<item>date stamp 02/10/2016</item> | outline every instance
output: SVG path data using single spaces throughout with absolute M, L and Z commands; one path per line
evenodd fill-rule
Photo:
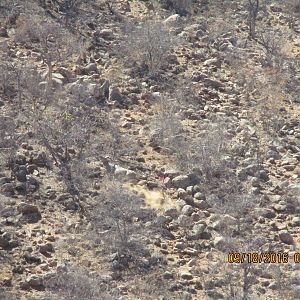
M 292 255 L 287 254 L 289 253 L 261 253 L 253 252 L 245 253 L 233 252 L 227 254 L 227 262 L 230 263 L 247 263 L 251 264 L 264 263 L 285 263 L 283 264 L 292 263 L 300 263 L 300 253 L 295 253 Z

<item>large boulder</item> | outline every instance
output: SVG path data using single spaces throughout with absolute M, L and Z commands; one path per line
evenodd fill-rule
M 172 179 L 172 185 L 176 188 L 180 188 L 185 189 L 189 186 L 191 186 L 197 183 L 198 179 L 196 175 L 192 174 L 188 174 L 190 175 L 181 175 L 177 176 Z

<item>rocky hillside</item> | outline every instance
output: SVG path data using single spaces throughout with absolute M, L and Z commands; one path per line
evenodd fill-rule
M 113 0 L 2 0 L 0 4 L 0 193 L 0 299 L 130 300 L 255 299 L 299 299 L 300 289 L 300 164 L 300 2 L 296 0 L 275 1 L 269 0 L 218 1 L 194 0 Z

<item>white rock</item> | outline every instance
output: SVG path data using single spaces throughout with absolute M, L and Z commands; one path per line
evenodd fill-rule
M 178 24 L 181 20 L 181 19 L 180 15 L 176 14 L 170 16 L 165 20 L 163 22 L 168 25 L 173 25 Z

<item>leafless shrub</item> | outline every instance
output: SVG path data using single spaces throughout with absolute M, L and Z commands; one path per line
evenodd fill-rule
M 10 165 L 12 162 L 16 153 L 18 146 L 18 141 L 20 137 L 16 132 L 16 124 L 13 118 L 8 116 L 0 116 L 0 166 L 4 167 Z
M 193 5 L 193 1 L 191 0 L 157 0 L 157 1 L 160 5 L 162 8 L 175 11 L 175 13 L 182 15 L 185 15 L 189 13 L 192 13 Z
M 149 300 L 163 298 L 171 299 L 171 295 L 175 296 L 174 295 L 174 292 L 170 292 L 170 288 L 168 282 L 165 282 L 162 286 L 161 282 L 163 279 L 162 275 L 162 270 L 159 270 L 145 276 L 139 276 L 141 277 L 135 279 L 133 284 L 132 285 L 132 294 L 138 299 L 142 299 Z
M 285 12 L 287 13 L 289 26 L 292 29 L 296 28 L 295 27 L 296 22 L 299 18 L 300 12 L 300 4 L 299 0 L 287 0 L 285 1 L 284 2 Z
M 59 3 L 59 12 L 63 14 L 64 18 L 65 24 L 67 27 L 69 24 L 71 19 L 75 17 L 79 12 L 79 10 L 83 2 L 84 4 L 85 0 L 64 0 Z
M 227 215 L 231 216 L 236 220 L 235 224 L 225 225 L 219 230 L 224 234 L 229 236 L 236 235 L 234 236 L 246 237 L 253 232 L 249 228 L 249 222 L 254 219 L 254 208 L 259 205 L 260 198 L 256 195 L 248 194 L 242 192 L 243 188 L 236 178 L 232 178 L 232 180 L 228 183 L 222 184 L 222 187 L 217 189 L 215 197 L 208 197 L 207 201 L 211 206 L 213 210 L 221 215 Z
M 80 268 L 72 267 L 66 271 L 62 271 L 51 278 L 45 281 L 45 285 L 47 290 L 51 292 L 48 299 L 80 300 L 84 299 L 95 300 L 101 299 L 106 300 L 111 300 L 116 299 L 111 296 L 106 283 L 96 276 L 91 276 L 87 270 Z
M 166 66 L 167 58 L 168 55 L 175 44 L 175 40 L 161 22 L 157 21 L 148 21 L 137 26 L 129 26 L 124 42 L 121 47 L 122 49 L 122 54 L 125 54 L 126 60 L 137 65 L 140 69 L 150 73 L 151 74 L 157 74 L 162 68 Z
M 276 295 L 278 299 L 283 300 L 287 298 L 292 300 L 296 300 L 297 299 L 299 294 L 298 287 L 298 278 L 292 277 L 290 272 L 292 268 L 290 268 L 289 264 L 285 265 L 286 264 L 279 264 L 273 265 L 274 264 L 270 265 L 264 266 L 263 271 L 269 274 L 273 277 L 274 283 L 274 288 Z
M 113 267 L 117 270 L 128 269 L 131 265 L 132 267 L 141 266 L 141 259 L 146 256 L 149 256 L 149 253 L 144 242 L 141 238 L 141 233 L 143 228 L 142 221 L 144 213 L 142 207 L 143 203 L 140 197 L 124 188 L 118 183 L 118 182 L 114 181 L 110 183 L 106 183 L 99 197 L 97 198 L 97 202 L 93 208 L 91 213 L 92 223 L 96 234 L 100 237 L 104 244 L 103 245 L 108 253 L 114 253 L 116 254 L 113 260 Z
M 254 292 L 253 287 L 257 282 L 257 273 L 259 275 L 260 265 L 248 261 L 247 253 L 262 253 L 263 246 L 266 242 L 265 239 L 253 237 L 248 237 L 244 239 L 232 239 L 230 243 L 227 244 L 231 246 L 227 251 L 227 253 L 245 253 L 244 259 L 239 261 L 240 262 L 229 263 L 226 256 L 225 262 L 220 263 L 220 267 L 225 271 L 224 282 L 224 286 L 226 289 L 227 299 L 241 299 L 246 300 L 255 295 L 255 290 Z
M 34 18 L 29 20 L 25 15 L 18 18 L 16 28 L 15 41 L 23 44 L 29 47 L 33 47 L 41 54 L 43 61 L 47 66 L 47 75 L 46 96 L 51 89 L 53 82 L 53 66 L 60 61 L 70 58 L 73 53 L 76 52 L 79 44 L 73 35 L 57 23 L 43 20 L 37 16 Z
M 7 61 L 3 61 L 0 65 L 1 82 L 0 91 L 1 95 L 6 98 L 10 99 L 14 97 L 16 95 L 17 91 L 15 85 L 14 85 L 16 77 L 15 69 L 13 65 Z
M 7 100 L 11 101 L 16 98 L 20 104 L 22 96 L 22 89 L 21 84 L 24 77 L 24 63 L 14 60 L 11 56 L 11 50 L 7 43 L 2 43 L 0 47 L 0 54 L 1 58 L 0 67 L 0 95 L 3 100 Z
M 230 20 L 229 20 L 225 18 L 221 18 L 220 19 L 218 15 L 214 16 L 211 16 L 207 21 L 209 43 L 215 45 L 219 43 L 224 41 L 223 35 L 229 33 L 233 31 L 234 27 Z M 219 12 L 220 14 L 224 12 Z
M 151 138 L 151 143 L 153 147 L 158 146 L 163 148 L 166 153 L 171 154 L 173 159 L 172 163 L 184 171 L 189 172 L 196 169 L 200 170 L 207 182 L 214 182 L 214 178 L 219 178 L 226 173 L 227 168 L 234 162 L 230 148 L 230 138 L 223 132 L 226 127 L 226 123 L 221 120 L 215 120 L 214 122 L 205 124 L 198 136 L 187 137 L 189 133 L 184 128 L 181 122 L 180 105 L 177 100 L 163 94 L 158 103 L 158 112 L 155 121 L 155 131 Z
M 228 144 L 226 144 L 226 135 L 225 137 L 223 129 L 221 123 L 214 126 L 208 126 L 205 130 L 203 134 L 195 139 L 195 142 L 191 150 L 192 157 L 194 157 L 194 161 L 198 161 L 199 166 L 207 178 L 209 180 L 215 176 L 220 176 L 221 174 L 226 168 L 227 161 L 226 160 L 226 154 L 228 155 L 229 150 L 228 148 Z M 230 157 L 227 157 L 229 161 L 230 161 Z
M 180 146 L 177 143 L 183 138 L 179 135 L 181 134 L 183 129 L 179 117 L 176 113 L 178 112 L 178 106 L 177 99 L 173 99 L 168 95 L 162 95 L 159 100 L 158 103 L 157 118 L 155 119 L 154 128 L 155 132 L 152 136 L 152 144 L 157 145 L 164 148 L 165 151 L 172 153 L 176 153 L 178 147 Z
M 0 291 L 0 298 L 3 300 L 16 300 L 17 298 L 17 296 L 10 292 L 6 291 L 5 290 L 1 288 Z
M 53 107 L 49 107 L 42 112 L 37 109 L 35 111 L 36 116 L 34 126 L 37 138 L 40 142 L 47 150 L 52 159 L 55 164 L 55 166 L 59 168 L 59 172 L 69 192 L 74 193 L 78 193 L 83 183 L 77 182 L 81 176 L 75 176 L 81 174 L 85 174 L 84 169 L 84 165 L 86 161 L 86 150 L 91 146 L 90 142 L 91 136 L 97 125 L 91 114 L 82 107 L 71 106 L 67 105 Z
M 264 30 L 260 29 L 257 33 L 257 38 L 260 44 L 264 47 L 264 51 L 266 56 L 266 62 L 268 66 L 275 66 L 282 67 L 284 60 L 282 49 L 284 44 L 284 41 L 282 32 L 274 31 L 276 30 L 268 29 Z

